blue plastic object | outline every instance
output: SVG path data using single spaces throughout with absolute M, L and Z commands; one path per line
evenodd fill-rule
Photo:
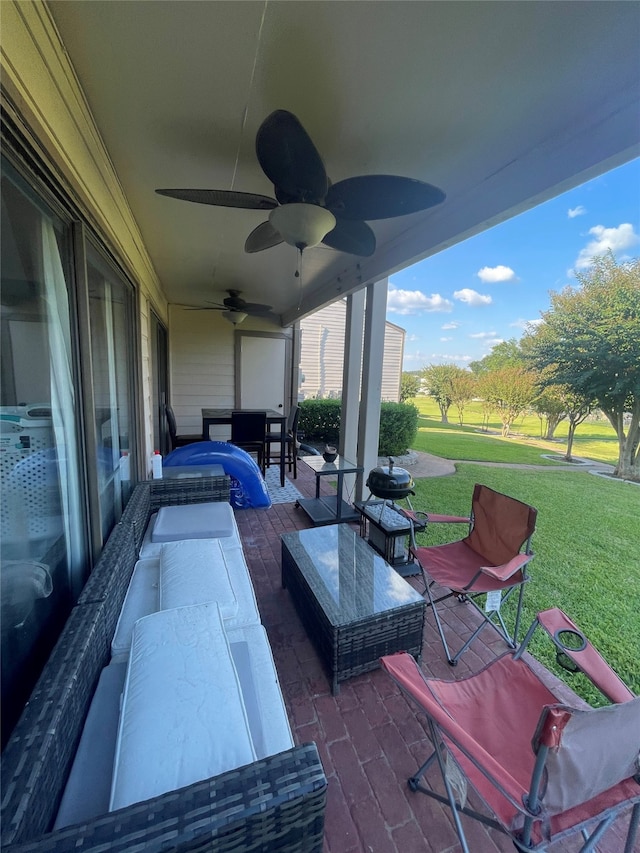
M 231 478 L 230 503 L 235 509 L 254 508 L 270 508 L 271 502 L 265 482 L 258 466 L 252 457 L 244 450 L 230 443 L 215 441 L 204 441 L 193 443 L 176 449 L 166 456 L 163 462 L 163 467 L 185 466 L 205 466 L 219 463 Z

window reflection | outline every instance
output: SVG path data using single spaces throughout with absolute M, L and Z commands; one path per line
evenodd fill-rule
M 87 265 L 94 402 L 95 406 L 95 427 L 102 535 L 105 539 L 118 519 L 131 490 L 131 405 L 130 366 L 132 362 L 130 324 L 133 297 L 129 288 L 102 259 L 98 252 L 89 248 Z
M 69 611 L 74 593 L 82 584 L 81 572 L 86 564 L 83 503 L 80 490 L 75 392 L 66 268 L 69 257 L 69 229 L 51 212 L 9 165 L 3 162 L 1 231 L 2 235 L 1 275 L 0 476 L 0 566 L 1 596 L 3 744 Z

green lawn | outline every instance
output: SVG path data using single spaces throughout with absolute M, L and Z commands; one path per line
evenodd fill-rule
M 554 464 L 542 458 L 544 453 L 563 455 L 566 450 L 567 422 L 561 422 L 556 431 L 556 440 L 550 442 L 540 440 L 540 421 L 536 415 L 523 416 L 513 425 L 511 437 L 505 439 L 501 437 L 501 423 L 493 416 L 488 425 L 489 432 L 482 432 L 483 417 L 479 404 L 471 403 L 464 412 L 463 426 L 459 426 L 456 410 L 452 407 L 449 411 L 449 424 L 442 424 L 437 404 L 433 398 L 420 396 L 411 401 L 419 410 L 419 430 L 412 448 L 454 460 L 491 461 L 524 464 Z M 573 455 L 615 465 L 618 457 L 617 437 L 606 418 L 592 419 L 578 426 L 574 442 Z
M 530 565 L 531 580 L 525 590 L 523 625 L 525 631 L 538 610 L 559 606 L 575 621 L 634 692 L 640 693 L 640 642 L 637 635 L 640 606 L 640 488 L 636 485 L 598 477 L 583 470 L 570 471 L 494 468 L 461 461 L 454 476 L 416 480 L 414 508 L 462 515 L 469 512 L 474 483 L 482 483 L 534 506 L 539 514 L 533 541 L 535 556 Z M 425 411 L 415 448 L 447 458 L 542 464 L 540 453 L 548 451 L 517 438 L 503 439 L 475 433 L 472 426 L 443 425 Z M 541 634 L 530 650 L 590 703 L 601 704 L 601 696 L 582 675 L 571 676 L 556 665 L 552 646 Z M 461 537 L 460 526 L 431 525 L 419 541 L 423 544 L 436 544 Z M 587 443 L 596 448 L 611 442 L 603 423 L 589 424 Z M 615 452 L 605 460 L 615 462 Z M 576 448 L 575 455 L 589 455 Z M 523 433 L 526 423 L 516 430 Z

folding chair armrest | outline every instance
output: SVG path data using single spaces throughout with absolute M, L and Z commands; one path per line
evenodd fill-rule
M 429 523 L 470 523 L 470 517 L 453 516 L 437 514 L 416 510 L 408 510 L 401 507 L 395 506 L 396 511 L 409 520 L 414 522 L 424 518 Z
M 548 634 L 555 644 L 593 683 L 612 703 L 622 703 L 634 698 L 634 695 L 570 618 L 560 608 L 552 608 L 541 612 L 537 616 L 537 621 Z M 580 648 L 572 648 L 564 643 L 562 639 L 562 632 L 568 632 L 577 636 Z
M 533 558 L 533 554 L 522 553 L 517 555 L 506 563 L 499 566 L 491 566 L 481 567 L 481 572 L 498 580 L 506 581 L 514 574 L 521 569 Z
M 470 517 L 445 515 L 432 513 L 426 513 L 427 519 L 429 523 L 463 523 L 468 524 L 472 521 Z

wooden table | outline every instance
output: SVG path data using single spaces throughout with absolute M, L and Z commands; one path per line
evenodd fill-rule
M 216 424 L 232 424 L 232 411 L 251 412 L 266 412 L 268 428 L 274 424 L 278 424 L 281 436 L 280 449 L 280 483 L 283 488 L 285 483 L 286 441 L 285 435 L 286 429 L 286 417 L 281 410 L 259 409 L 206 408 L 205 408 L 202 408 L 202 432 L 203 440 L 209 441 L 209 426 Z
M 301 620 L 328 673 L 333 694 L 338 693 L 340 682 L 378 667 L 380 656 L 404 650 L 419 659 L 421 654 L 425 608 L 425 599 L 348 525 L 334 524 L 320 528 L 312 528 L 281 535 L 282 551 L 282 585 L 289 591 Z

